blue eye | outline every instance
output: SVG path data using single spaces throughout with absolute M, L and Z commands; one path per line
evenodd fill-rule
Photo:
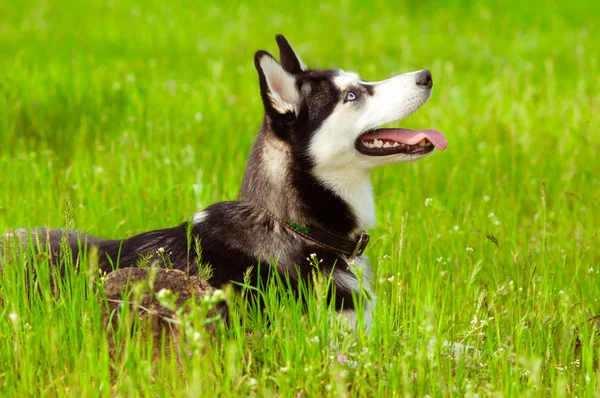
M 354 92 L 350 91 L 349 91 L 346 96 L 345 101 L 352 101 L 356 100 L 357 96 Z

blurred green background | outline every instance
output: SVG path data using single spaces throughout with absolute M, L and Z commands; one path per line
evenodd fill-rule
M 401 363 L 387 380 L 414 372 L 423 378 L 380 387 L 377 371 L 359 368 L 361 376 L 343 384 L 362 394 L 449 394 L 453 391 L 511 395 L 576 392 L 580 396 L 597 392 L 597 337 L 592 315 L 600 313 L 600 253 L 598 235 L 600 119 L 600 1 L 556 0 L 477 2 L 466 1 L 212 2 L 116 1 L 0 1 L 0 230 L 33 225 L 68 226 L 112 238 L 178 224 L 212 202 L 235 199 L 250 148 L 263 116 L 252 55 L 260 48 L 277 54 L 274 35 L 282 32 L 308 66 L 356 71 L 366 80 L 379 80 L 411 70 L 430 69 L 435 83 L 433 96 L 428 104 L 401 124 L 408 128 L 437 128 L 448 136 L 449 148 L 415 164 L 391 166 L 373 171 L 378 220 L 368 252 L 374 267 L 380 304 L 375 323 L 383 330 L 369 343 L 380 351 L 365 354 L 369 363 Z M 455 372 L 453 358 L 441 363 L 405 359 L 419 350 L 417 340 L 431 332 L 438 338 L 464 342 L 487 350 L 488 358 Z M 260 372 L 280 366 L 267 360 L 254 368 L 238 369 L 239 374 L 260 379 L 258 391 L 288 391 Z M 39 374 L 27 380 L 41 384 L 61 378 L 59 368 L 42 362 Z M 297 374 L 280 379 L 314 392 L 319 382 Z M 16 391 L 26 391 L 27 386 L 8 376 L 18 368 L 14 363 L 0 379 Z M 76 360 L 63 351 L 72 387 L 78 385 Z M 223 391 L 257 392 L 232 382 Z M 4 317 L 0 329 L 8 340 L 13 327 Z M 396 333 L 409 333 L 416 344 L 407 347 Z M 282 342 L 290 353 L 307 342 Z M 30 341 L 31 347 L 47 347 L 41 337 Z M 59 330 L 57 340 L 69 334 L 69 329 Z M 485 237 L 489 233 L 499 241 L 499 247 Z M 94 374 L 93 364 L 78 370 Z M 425 320 L 433 329 L 423 334 Z M 166 377 L 165 385 L 180 383 Z

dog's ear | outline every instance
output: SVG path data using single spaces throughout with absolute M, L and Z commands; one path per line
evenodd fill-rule
M 276 35 L 276 39 L 280 52 L 280 60 L 281 64 L 286 71 L 292 74 L 297 74 L 307 69 L 306 67 L 284 36 L 280 34 Z
M 289 73 L 267 52 L 260 50 L 255 55 L 255 65 L 259 74 L 261 94 L 265 107 L 267 111 L 272 110 L 279 114 L 297 113 L 300 97 L 295 76 Z

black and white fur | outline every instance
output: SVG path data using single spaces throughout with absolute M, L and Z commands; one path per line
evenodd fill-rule
M 280 63 L 266 51 L 257 51 L 254 60 L 259 77 L 260 90 L 265 110 L 263 122 L 249 157 L 238 200 L 214 204 L 193 216 L 190 235 L 201 243 L 201 263 L 211 265 L 214 273 L 209 283 L 216 287 L 232 282 L 242 282 L 245 272 L 251 267 L 256 271 L 261 261 L 261 274 L 254 277 L 266 278 L 273 271 L 288 275 L 294 285 L 300 277 L 309 282 L 314 268 L 307 259 L 312 253 L 322 260 L 320 271 L 333 278 L 336 290 L 336 309 L 354 319 L 352 295 L 362 292 L 357 273 L 370 277 L 368 261 L 364 255 L 350 259 L 332 250 L 306 239 L 277 222 L 268 212 L 280 219 L 319 227 L 354 240 L 362 232 L 374 226 L 375 216 L 373 193 L 369 177 L 370 170 L 377 166 L 417 159 L 430 153 L 434 148 L 423 148 L 382 156 L 372 156 L 356 149 L 362 134 L 383 124 L 403 119 L 424 104 L 431 95 L 431 75 L 427 70 L 404 74 L 376 83 L 362 81 L 356 74 L 337 70 L 308 69 L 301 61 L 284 37 L 279 35 Z M 73 256 L 77 260 L 81 247 L 95 246 L 99 249 L 101 269 L 108 272 L 114 267 L 130 267 L 138 265 L 143 258 L 195 274 L 198 252 L 188 252 L 188 222 L 172 228 L 148 232 L 122 240 L 105 240 L 74 231 L 40 228 L 35 230 L 39 244 L 49 248 L 55 259 L 60 255 L 61 239 L 66 238 Z M 32 230 L 20 229 L 8 234 L 25 240 Z M 364 320 L 370 326 L 372 305 L 368 305 Z

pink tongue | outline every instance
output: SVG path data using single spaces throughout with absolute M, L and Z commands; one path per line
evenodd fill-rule
M 374 131 L 363 136 L 363 139 L 369 139 L 367 140 L 377 139 L 381 140 L 385 139 L 409 145 L 416 145 L 424 139 L 428 139 L 436 148 L 442 151 L 446 149 L 448 145 L 448 142 L 444 134 L 437 130 L 428 129 L 424 130 L 413 130 L 397 128 L 382 128 Z

